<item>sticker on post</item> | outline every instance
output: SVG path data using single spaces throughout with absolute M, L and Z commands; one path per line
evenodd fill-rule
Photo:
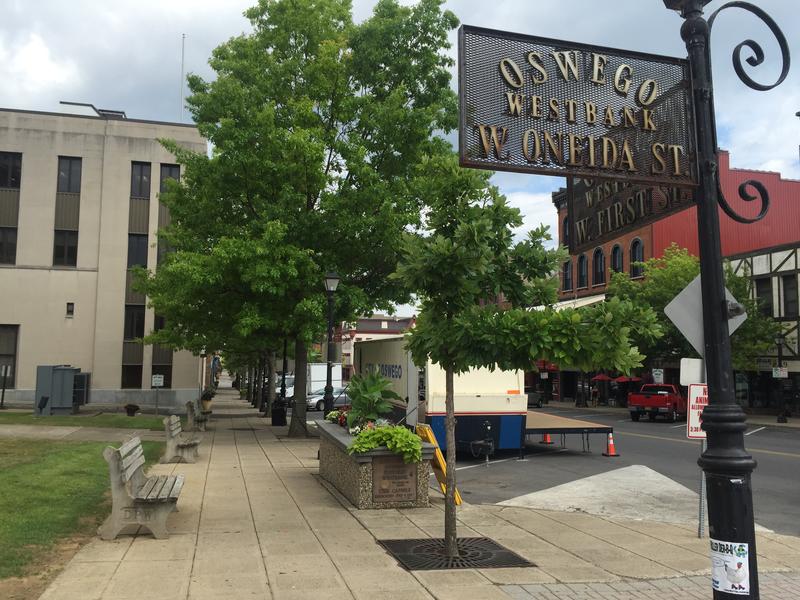
M 712 588 L 717 591 L 738 595 L 749 595 L 750 591 L 749 578 L 749 547 L 747 543 L 737 543 L 710 539 L 710 551 L 712 563 Z

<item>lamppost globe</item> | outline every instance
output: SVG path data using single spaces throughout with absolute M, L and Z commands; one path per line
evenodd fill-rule
M 324 415 L 327 415 L 333 408 L 334 403 L 332 381 L 332 364 L 334 360 L 333 335 L 333 307 L 334 309 L 333 295 L 337 288 L 340 280 L 339 276 L 334 272 L 328 272 L 324 278 L 324 282 L 327 295 L 328 311 L 327 354 L 327 359 L 326 382 L 324 397 Z
M 338 286 L 340 279 L 338 275 L 334 272 L 328 272 L 324 279 L 325 287 L 326 291 L 330 293 L 335 292 Z

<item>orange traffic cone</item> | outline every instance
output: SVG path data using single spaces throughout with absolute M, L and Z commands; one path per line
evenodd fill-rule
M 612 457 L 616 457 L 620 456 L 616 451 L 613 437 L 613 433 L 609 433 L 607 440 L 607 448 L 606 452 L 602 453 L 603 456 Z
M 551 445 L 553 444 L 549 433 L 544 433 L 540 442 L 540 444 Z

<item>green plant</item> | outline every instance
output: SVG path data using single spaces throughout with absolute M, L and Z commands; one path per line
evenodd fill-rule
M 324 418 L 325 420 L 330 422 L 333 423 L 338 423 L 338 420 L 341 413 L 341 411 L 337 410 L 331 410 Z
M 388 426 L 362 430 L 356 437 L 348 449 L 348 453 L 364 453 L 379 447 L 384 446 L 391 451 L 401 456 L 405 463 L 413 463 L 421 461 L 422 451 L 421 439 L 407 428 L 403 426 Z
M 348 389 L 348 395 L 351 401 L 351 408 L 347 416 L 348 427 L 365 424 L 369 421 L 375 421 L 383 415 L 390 413 L 392 409 L 389 399 L 402 400 L 396 393 L 389 389 L 391 382 L 377 373 L 373 372 L 363 376 L 355 376 L 351 379 Z

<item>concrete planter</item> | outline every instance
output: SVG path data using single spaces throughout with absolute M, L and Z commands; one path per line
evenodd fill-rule
M 431 444 L 422 442 L 422 460 L 418 463 L 406 465 L 399 456 L 384 447 L 377 448 L 369 452 L 351 455 L 346 452 L 353 438 L 344 428 L 319 419 L 316 423 L 320 432 L 320 475 L 340 492 L 355 506 L 360 509 L 399 508 L 428 507 L 428 498 L 430 463 L 435 450 Z

